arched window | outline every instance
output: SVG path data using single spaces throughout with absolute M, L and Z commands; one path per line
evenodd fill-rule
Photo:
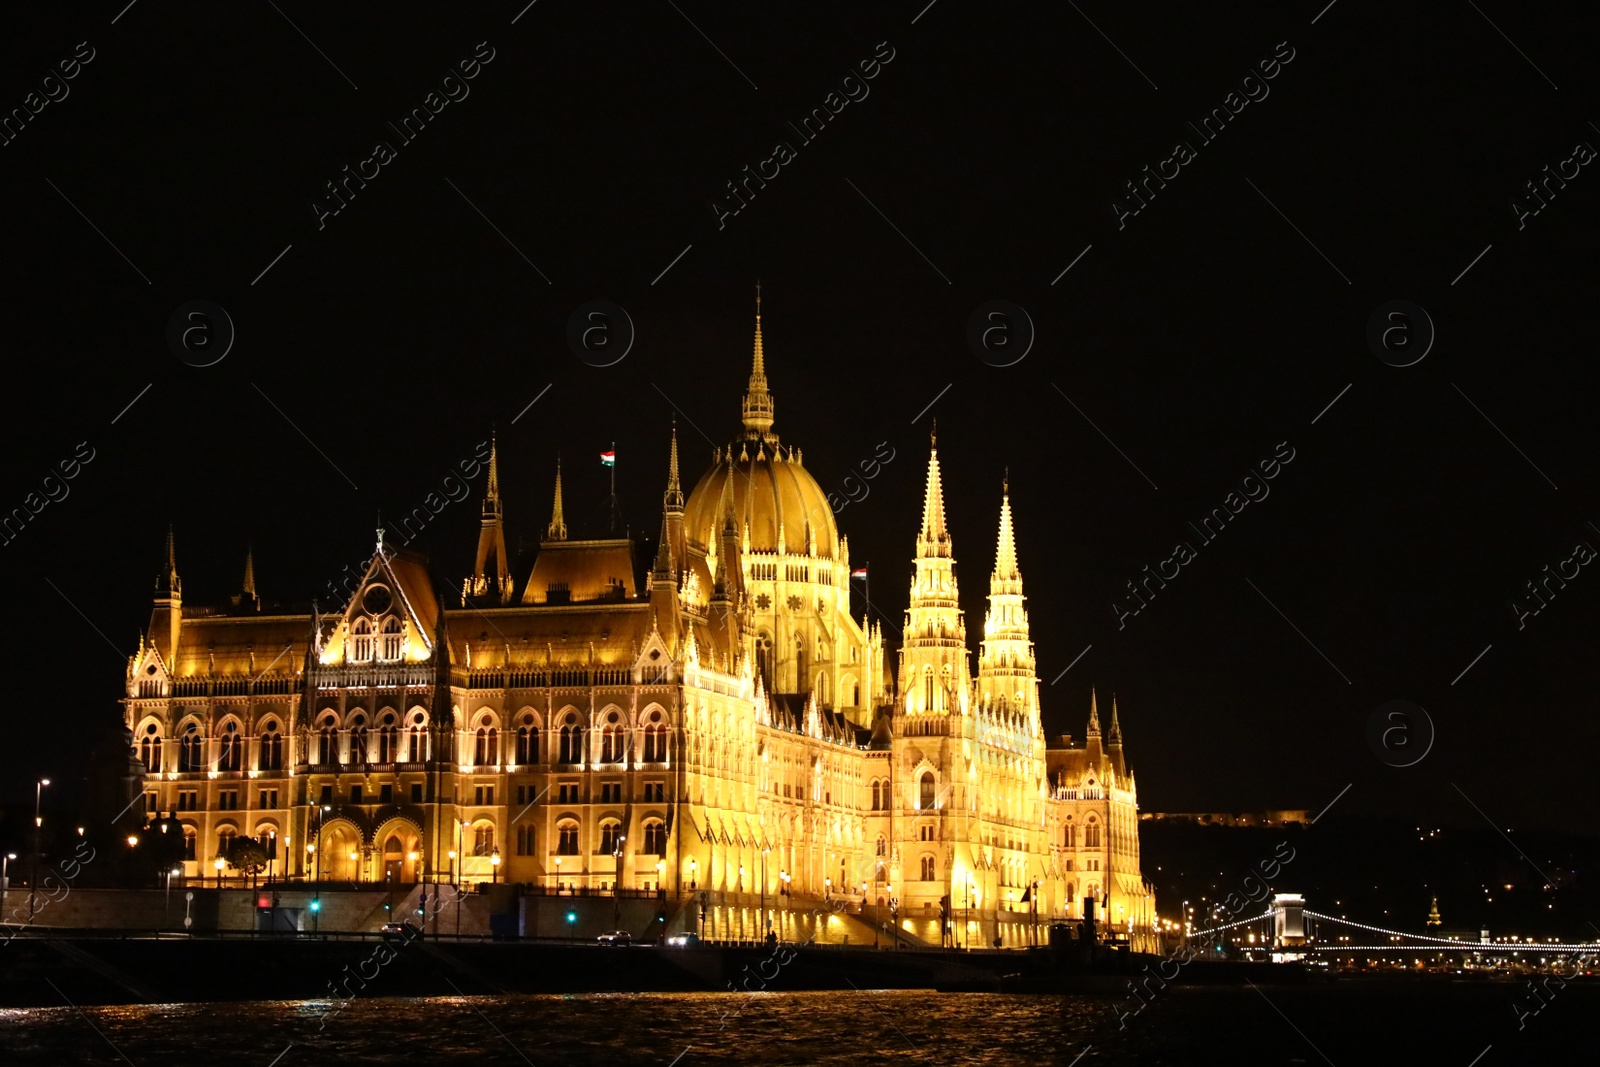
M 874 779 L 871 783 L 871 810 L 882 810 L 880 781 Z
M 887 842 L 885 836 L 879 835 L 876 841 L 876 856 L 881 857 L 887 856 Z
M 396 720 L 393 713 L 384 713 L 378 733 L 378 763 L 385 764 L 395 762 L 399 752 L 398 737 L 398 731 L 395 724 Z
M 404 650 L 404 627 L 398 616 L 389 616 L 382 622 L 378 654 L 378 659 L 385 662 L 395 662 L 402 659 Z
M 179 771 L 198 771 L 204 769 L 203 748 L 203 740 L 197 723 L 191 721 L 185 726 L 183 735 L 180 739 L 179 756 Z
M 1084 842 L 1085 848 L 1091 849 L 1100 847 L 1100 828 L 1092 816 L 1085 828 Z
M 218 848 L 217 855 L 224 858 L 228 857 L 236 836 L 236 831 L 230 827 L 225 827 L 218 830 Z
M 194 861 L 197 857 L 197 834 L 195 828 L 191 826 L 184 826 L 183 831 L 183 859 L 187 861 Z
M 535 827 L 531 825 L 519 825 L 517 829 L 517 837 L 516 854 L 523 856 L 535 855 Z
M 612 712 L 602 729 L 602 749 L 600 763 L 614 763 L 623 761 L 624 745 L 623 729 L 618 720 L 617 714 Z
M 239 771 L 242 761 L 243 738 L 238 734 L 238 724 L 230 720 L 224 727 L 219 740 L 219 750 L 218 769 L 224 771 Z
M 770 635 L 763 631 L 757 635 L 756 644 L 757 668 L 765 691 L 769 693 L 773 692 L 773 667 L 772 640 Z
M 412 723 L 408 731 L 408 746 L 407 761 L 413 763 L 425 762 L 427 749 L 423 717 L 420 712 L 413 714 Z
M 661 822 L 651 820 L 644 825 L 644 846 L 642 851 L 647 854 L 660 856 L 665 854 L 667 837 L 665 825 Z
M 321 765 L 332 765 L 338 762 L 337 732 L 332 719 L 325 719 L 319 729 L 318 736 L 317 763 Z
M 524 725 L 518 728 L 516 739 L 516 761 L 518 765 L 531 765 L 539 762 L 538 740 L 539 732 L 536 726 Z
M 363 764 L 369 761 L 368 734 L 364 719 L 358 716 L 353 722 L 350 732 L 349 743 L 349 764 Z
M 492 766 L 498 764 L 498 737 L 497 730 L 492 726 L 480 726 L 476 733 L 475 756 L 474 762 L 480 766 Z
M 374 640 L 371 621 L 366 617 L 356 618 L 351 627 L 351 639 L 348 660 L 354 663 L 367 663 L 373 659 L 374 647 Z
M 919 782 L 919 808 L 925 810 L 933 808 L 935 803 L 935 780 L 932 771 L 925 771 L 922 775 Z
M 260 770 L 278 770 L 282 768 L 283 750 L 283 739 L 276 722 L 269 721 L 264 727 L 260 740 L 260 746 L 258 758 L 258 765 Z
M 560 727 L 558 762 L 565 764 L 582 762 L 582 729 L 570 720 Z
M 579 855 L 579 826 L 574 822 L 562 822 L 558 827 L 558 841 L 557 854 L 562 855 Z
M 620 843 L 619 832 L 619 824 L 615 822 L 605 822 L 600 829 L 600 840 L 597 854 L 603 854 L 607 855 L 614 854 L 618 849 Z
M 1069 822 L 1064 829 L 1064 847 L 1068 849 L 1074 848 L 1074 841 L 1075 837 L 1074 828 Z
M 1075 883 L 1068 882 L 1066 889 L 1066 901 L 1069 905 L 1074 903 L 1076 894 Z
M 925 666 L 923 674 L 923 712 L 931 712 L 934 708 L 934 690 L 932 670 L 931 666 Z
M 146 727 L 145 735 L 140 741 L 140 759 L 148 773 L 154 774 L 160 772 L 161 748 L 161 740 L 159 734 L 159 728 L 154 722 Z
M 667 758 L 667 730 L 665 724 L 661 722 L 661 712 L 651 711 L 644 731 L 643 762 L 665 762 Z
M 930 855 L 925 855 L 921 857 L 920 866 L 920 876 L 922 881 L 931 881 L 935 880 L 936 868 L 936 862 L 934 856 Z
M 480 824 L 474 828 L 473 845 L 473 855 L 481 857 L 490 856 L 495 849 L 494 836 L 494 826 L 487 824 Z

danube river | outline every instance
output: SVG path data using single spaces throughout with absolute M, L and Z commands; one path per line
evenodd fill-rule
M 1536 998 L 1524 983 L 1396 984 L 1385 982 L 1292 987 L 1171 988 L 1158 992 L 1139 1014 L 1128 1014 L 1132 1001 L 1110 996 L 1041 996 L 872 990 L 736 995 L 711 993 L 540 995 L 360 999 L 349 1002 L 295 1001 L 0 1010 L 0 1064 L 238 1065 L 276 1067 L 413 1064 L 535 1065 L 649 1064 L 856 1065 L 864 1064 L 1001 1065 L 1317 1064 L 1428 1063 L 1483 1067 L 1551 1061 L 1584 1048 L 1585 1021 L 1600 1007 L 1600 989 L 1573 982 Z

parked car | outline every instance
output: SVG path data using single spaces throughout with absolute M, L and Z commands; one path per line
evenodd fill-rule
M 700 936 L 694 932 L 683 932 L 666 937 L 666 945 L 676 947 L 692 947 L 700 944 Z
M 380 936 L 385 940 L 413 936 L 418 930 L 414 925 L 405 921 L 384 922 L 380 930 Z
M 598 945 L 624 946 L 631 944 L 632 939 L 630 932 L 623 930 L 618 930 L 600 934 L 597 938 Z

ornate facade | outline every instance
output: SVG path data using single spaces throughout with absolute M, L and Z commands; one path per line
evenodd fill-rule
M 886 651 L 883 624 L 851 616 L 849 547 L 826 496 L 773 426 L 759 311 L 741 426 L 685 498 L 673 432 L 657 553 L 646 568 L 627 539 L 569 540 L 558 469 L 551 519 L 526 578 L 512 574 L 505 547 L 497 454 L 490 448 L 475 569 L 446 606 L 423 558 L 379 541 L 349 602 L 336 614 L 263 611 L 248 562 L 243 592 L 224 608 L 185 606 L 171 535 L 148 634 L 129 662 L 124 703 L 150 811 L 182 822 L 188 875 L 204 877 L 232 834 L 265 839 L 277 878 L 348 882 L 504 881 L 538 887 L 663 889 L 670 899 L 747 907 L 759 894 L 792 907 L 839 896 L 896 910 L 903 931 L 937 945 L 946 913 L 957 941 L 1026 943 L 1036 922 L 1081 918 L 1088 897 L 1116 933 L 1148 945 L 1155 901 L 1140 873 L 1135 780 L 1126 765 L 1115 702 L 1104 736 L 1092 696 L 1085 742 L 1046 742 L 1007 485 L 999 501 L 998 543 L 975 675 L 961 611 L 937 448 L 932 451 L 897 664 Z

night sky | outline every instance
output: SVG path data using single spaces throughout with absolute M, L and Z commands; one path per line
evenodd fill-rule
M 886 442 L 896 456 L 838 516 L 879 609 L 900 626 L 934 418 L 970 642 L 976 650 L 1007 465 L 1049 733 L 1083 734 L 1090 686 L 1116 696 L 1145 811 L 1324 808 L 1462 825 L 1593 827 L 1599 577 L 1578 558 L 1537 615 L 1523 585 L 1600 545 L 1595 489 L 1596 167 L 1592 42 L 1559 17 L 1498 2 L 1396 6 L 1365 0 L 1132 8 L 1110 4 L 567 2 L 448 5 L 110 2 L 3 14 L 0 109 L 24 108 L 0 147 L 5 253 L 0 305 L 10 366 L 1 508 L 37 503 L 64 462 L 93 455 L 4 546 L 12 678 L 0 799 L 23 803 L 40 773 L 70 781 L 116 703 L 172 522 L 187 604 L 236 594 L 248 543 L 264 599 L 302 605 L 370 551 L 377 518 L 411 511 L 497 427 L 511 548 L 543 531 L 559 452 L 573 537 L 604 535 L 608 487 L 597 453 L 615 443 L 625 521 L 654 535 L 674 414 L 690 483 L 737 428 L 759 278 L 777 431 L 829 492 Z M 1438 737 L 1421 763 L 1388 767 L 1367 739 L 1374 710 L 1395 699 L 1425 707 Z M 594 367 L 568 346 L 568 316 L 592 299 L 626 308 L 637 338 L 620 363 Z M 168 345 L 168 319 L 194 299 L 225 308 L 237 337 L 220 363 L 190 367 Z M 421 537 L 443 586 L 456 588 L 473 559 L 481 479 Z M 991 299 L 1025 308 L 1038 335 L 1022 360 L 980 359 L 968 342 L 968 316 Z M 1122 629 L 1113 603 L 1182 541 L 1195 553 Z M 1425 308 L 1437 336 L 1406 311 L 1383 361 L 1367 337 L 1374 311 L 1397 299 Z M 733 215 L 725 187 L 783 141 L 793 154 Z M 1190 529 L 1241 486 L 1255 496 L 1210 544 Z M 847 102 L 809 142 L 791 128 L 854 73 Z M 433 93 L 441 108 L 409 142 L 392 127 Z M 378 167 L 337 213 L 324 183 Z M 1211 141 L 1193 128 L 1216 107 L 1230 118 Z

